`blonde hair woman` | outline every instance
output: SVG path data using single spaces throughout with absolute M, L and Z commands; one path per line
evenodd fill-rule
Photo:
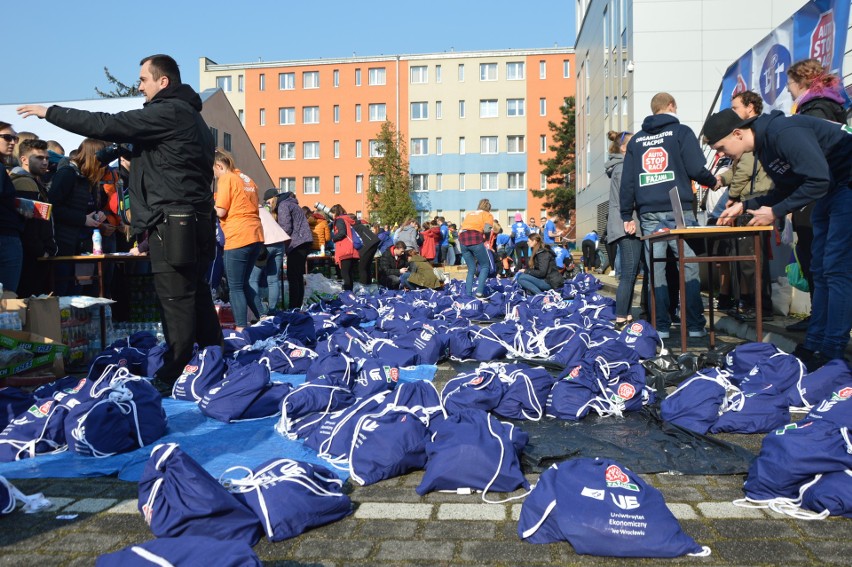
M 474 271 L 476 271 L 477 284 L 475 295 L 480 298 L 484 297 L 485 286 L 491 264 L 491 260 L 485 244 L 494 224 L 494 219 L 491 213 L 491 202 L 487 199 L 482 199 L 479 203 L 477 210 L 467 214 L 461 224 L 459 240 L 464 261 L 467 266 L 466 293 L 470 296 L 474 288 Z

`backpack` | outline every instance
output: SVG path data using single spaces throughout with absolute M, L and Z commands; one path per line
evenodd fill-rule
M 358 233 L 354 228 L 361 223 L 357 223 L 352 225 L 350 231 L 352 243 L 355 250 L 360 250 L 363 246 L 363 241 Z
M 378 235 L 365 223 L 356 221 L 356 222 L 352 227 L 353 239 L 353 243 L 355 243 L 355 239 L 356 233 L 362 243 L 362 246 L 369 248 L 379 242 Z M 356 244 L 356 250 L 358 247 Z

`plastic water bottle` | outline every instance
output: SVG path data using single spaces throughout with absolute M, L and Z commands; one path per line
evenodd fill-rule
M 93 251 L 93 255 L 103 255 L 102 242 L 102 236 L 99 229 L 95 229 L 92 235 Z

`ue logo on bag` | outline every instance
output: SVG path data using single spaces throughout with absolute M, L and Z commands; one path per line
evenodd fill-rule
M 607 469 L 605 475 L 606 482 L 608 487 L 626 488 L 626 489 L 639 492 L 639 488 L 636 484 L 630 483 L 629 477 L 616 465 L 610 465 Z
M 629 400 L 633 398 L 636 391 L 633 385 L 628 383 L 624 383 L 619 386 L 617 392 L 618 396 L 625 400 Z
M 379 426 L 378 422 L 374 420 L 365 420 L 362 426 L 362 431 L 372 432 L 377 430 Z
M 620 494 L 616 495 L 611 493 L 611 497 L 614 504 L 620 508 L 626 510 L 635 509 L 640 507 L 638 500 L 635 496 L 624 495 Z

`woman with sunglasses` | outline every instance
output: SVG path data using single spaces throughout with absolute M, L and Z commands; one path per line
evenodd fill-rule
M 0 121 L 0 159 L 3 165 L 0 175 L 0 267 L 0 283 L 5 291 L 17 291 L 23 262 L 23 251 L 21 237 L 24 226 L 24 218 L 17 212 L 15 202 L 15 189 L 7 171 L 6 166 L 10 164 L 18 138 L 11 124 Z

